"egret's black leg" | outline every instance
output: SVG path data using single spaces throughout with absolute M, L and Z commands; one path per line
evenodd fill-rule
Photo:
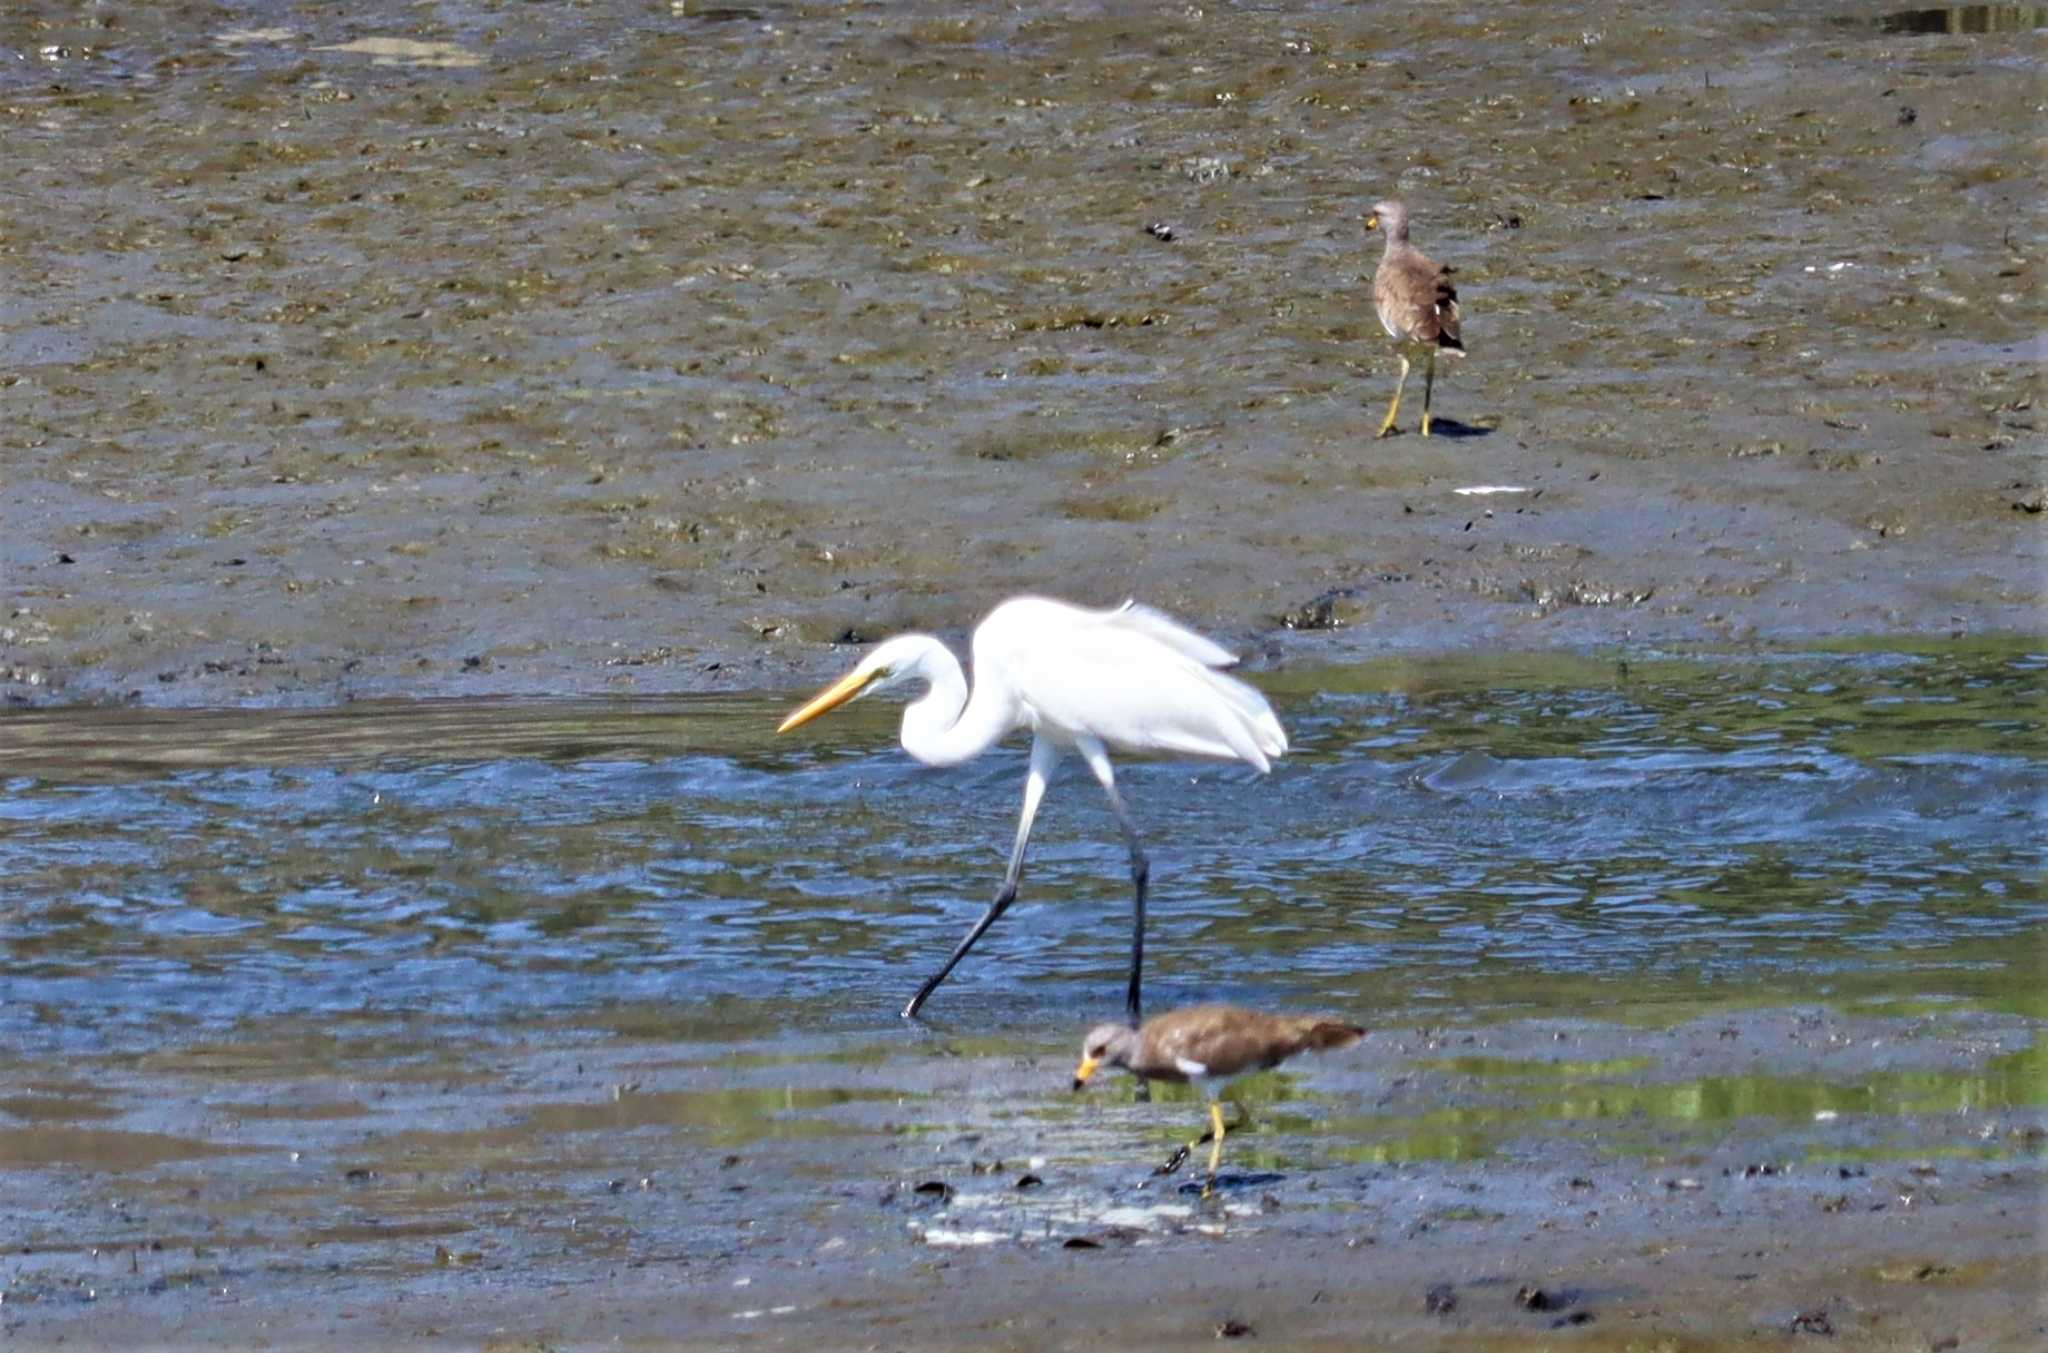
M 1138 830 L 1115 785 L 1114 772 L 1102 742 L 1089 739 L 1076 744 L 1102 786 L 1125 837 L 1129 852 L 1134 895 L 1132 958 L 1127 991 L 1127 1011 L 1134 1026 L 1141 1021 L 1141 987 L 1146 899 L 1149 876 L 1149 864 Z
M 1016 898 L 1022 873 L 1026 847 L 1034 820 L 1058 757 L 1058 749 L 1042 737 L 1034 740 L 1023 798 L 1023 805 L 1012 853 L 1002 886 L 992 904 L 955 948 L 943 966 L 921 986 L 902 1012 L 903 1018 L 914 1018 L 930 996 L 983 934 L 1003 913 Z
M 959 943 L 941 968 L 921 986 L 902 1012 L 903 1018 L 914 1018 L 935 989 L 942 983 L 961 959 L 981 936 L 1015 899 L 1017 891 L 1016 880 L 1007 879 L 993 903 Z
M 1147 888 L 1149 876 L 1149 864 L 1134 830 L 1125 817 L 1125 827 L 1130 849 L 1134 899 L 1132 954 L 1127 993 L 1127 1010 L 1133 1025 L 1141 1021 L 1141 985 Z

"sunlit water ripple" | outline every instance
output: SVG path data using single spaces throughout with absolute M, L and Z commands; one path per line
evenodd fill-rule
M 689 1005 L 724 996 L 811 1004 L 825 1022 L 886 1019 L 985 903 L 999 875 L 1023 774 L 1021 744 L 951 772 L 918 769 L 894 747 L 886 711 L 865 711 L 812 741 L 767 738 L 777 701 L 448 706 L 304 716 L 214 716 L 94 725 L 91 712 L 23 717 L 0 727 L 0 943 L 6 954 L 0 1033 L 20 1051 L 121 1045 L 264 1017 L 427 1015 L 461 1026 L 631 1001 Z M 2041 953 L 2042 777 L 2038 658 L 1996 648 L 1938 655 L 1653 662 L 1566 684 L 1449 668 L 1290 675 L 1272 685 L 1296 746 L 1270 777 L 1202 764 L 1126 764 L 1121 776 L 1154 850 L 1148 989 L 1155 1008 L 1195 996 L 1338 1001 L 1367 1008 L 1542 998 L 1545 982 L 1761 986 L 1808 998 L 1846 974 L 1889 974 L 1887 990 L 1971 998 L 2010 984 Z M 1049 796 L 1020 903 L 939 995 L 933 1014 L 1117 1008 L 1129 919 L 1124 853 L 1096 790 L 1073 764 Z

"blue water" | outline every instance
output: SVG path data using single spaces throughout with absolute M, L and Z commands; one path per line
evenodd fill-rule
M 21 1053 L 134 1047 L 270 1019 L 361 1021 L 430 1014 L 455 1037 L 486 1035 L 494 1025 L 645 1001 L 679 1011 L 741 1001 L 820 1027 L 884 1024 L 985 904 L 999 878 L 1024 770 L 1021 744 L 954 771 L 919 769 L 893 745 L 893 709 L 873 706 L 779 740 L 769 732 L 787 700 L 385 706 L 309 714 L 15 713 L 0 729 L 0 1039 Z M 2024 1001 L 2043 958 L 2041 660 L 2019 646 L 1917 653 L 1403 667 L 1289 674 L 1269 683 L 1295 748 L 1268 778 L 1234 766 L 1126 762 L 1120 776 L 1154 854 L 1146 991 L 1151 1009 L 1200 998 L 1340 1002 L 1355 1010 L 1415 1013 L 1832 993 Z M 1097 790 L 1078 765 L 1065 768 L 1041 817 L 1021 900 L 932 1001 L 931 1018 L 950 1027 L 1119 1008 L 1130 918 L 1123 848 Z

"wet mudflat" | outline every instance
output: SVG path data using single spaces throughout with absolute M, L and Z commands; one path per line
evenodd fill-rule
M 1019 589 L 1105 604 L 1136 593 L 1279 663 L 1350 662 L 1377 653 L 2034 627 L 2042 604 L 2038 370 L 2039 10 L 2022 7 L 1344 5 L 989 8 L 922 4 L 593 5 L 172 3 L 116 10 L 27 0 L 0 14 L 0 108 L 11 178 L 0 230 L 0 675 L 9 698 L 218 705 L 432 694 L 658 692 L 795 686 L 839 664 L 830 644 L 913 625 L 955 632 Z M 1359 216 L 1390 191 L 1410 200 L 1420 243 L 1458 269 L 1471 354 L 1439 391 L 1446 437 L 1370 443 L 1394 370 L 1364 299 L 1374 253 Z
M 0 16 L 0 695 L 0 766 L 0 1328 L 12 1342 L 785 1346 L 1450 1345 L 2029 1347 L 2042 1336 L 2041 645 L 1981 636 L 2040 629 L 2043 485 L 2037 425 L 2040 11 L 2026 7 L 1082 6 L 238 3 L 102 7 L 24 0 Z M 1023 766 L 1016 750 L 941 776 L 906 766 L 877 707 L 795 742 L 766 736 L 791 691 L 844 664 L 844 643 L 915 625 L 953 634 L 1020 589 L 1162 604 L 1245 650 L 1297 741 L 1275 775 L 1140 765 L 1125 777 L 1158 870 L 1148 998 L 1332 1009 L 1374 1027 L 1361 1048 L 1243 1083 L 1218 1203 L 1148 1173 L 1200 1120 L 1192 1099 L 1065 1090 L 1081 1031 L 1118 1008 L 1125 929 L 1121 848 L 1085 784 L 1054 791 L 1020 905 L 912 1028 L 892 1013 L 994 888 Z M 1418 242 L 1457 268 L 1471 356 L 1437 391 L 1445 438 L 1370 441 L 1394 373 L 1364 299 L 1374 251 L 1357 218 L 1391 191 L 1415 208 Z
M 887 710 L 863 707 L 813 740 L 771 737 L 780 702 L 757 698 L 410 704 L 230 714 L 90 709 L 18 712 L 5 727 L 0 1105 L 0 1328 L 23 1346 L 195 1342 L 754 1346 L 1184 1346 L 1242 1326 L 1267 1344 L 1702 1346 L 1833 1332 L 1860 1347 L 2021 1347 L 2038 1337 L 2044 1130 L 2041 665 L 2027 643 L 1940 643 L 1913 649 L 1494 663 L 1396 661 L 1267 677 L 1297 748 L 1272 774 L 1135 763 L 1123 779 L 1155 843 L 1149 999 L 1155 1009 L 1205 998 L 1346 1013 L 1374 1030 L 1360 1047 L 1238 1083 L 1218 1199 L 1150 1171 L 1203 1117 L 1186 1091 L 1067 1090 L 1081 1032 L 1120 1007 L 1125 915 L 1121 844 L 1082 780 L 1054 786 L 1022 901 L 913 1027 L 893 1013 L 993 889 L 1025 757 L 1018 747 L 958 772 L 921 772 L 892 748 Z

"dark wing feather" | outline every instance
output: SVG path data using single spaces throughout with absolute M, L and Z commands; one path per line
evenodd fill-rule
M 1440 347 L 1463 352 L 1460 330 L 1460 315 L 1456 291 L 1450 280 L 1451 268 L 1444 267 L 1439 269 L 1435 282 L 1435 301 L 1434 310 L 1437 332 L 1435 340 Z
M 1402 340 L 1462 351 L 1459 310 L 1455 288 L 1450 279 L 1450 270 L 1411 246 L 1399 245 L 1383 258 L 1374 276 L 1374 304 L 1384 326 Z
M 1357 1044 L 1367 1032 L 1365 1028 L 1338 1020 L 1310 1017 L 1297 1023 L 1297 1050 L 1322 1052 L 1339 1050 Z

